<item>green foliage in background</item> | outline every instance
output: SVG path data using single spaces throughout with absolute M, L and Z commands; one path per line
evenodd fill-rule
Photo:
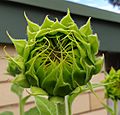
M 108 83 L 108 85 L 105 85 L 105 92 L 106 90 L 105 94 L 106 92 L 106 97 L 111 99 L 114 100 L 120 100 L 120 70 L 117 70 L 117 71 L 113 68 L 112 67 L 109 73 L 110 74 L 107 74 L 105 78 L 104 83 Z
M 0 115 L 15 115 L 12 113 L 13 112 L 8 111 L 0 113 Z
M 105 80 L 102 82 L 106 84 L 105 87 L 105 97 L 108 99 L 113 101 L 113 107 L 111 112 L 109 111 L 111 115 L 118 115 L 119 114 L 118 111 L 118 102 L 120 99 L 120 70 L 117 70 L 117 71 L 113 68 L 111 68 L 110 72 L 105 76 Z

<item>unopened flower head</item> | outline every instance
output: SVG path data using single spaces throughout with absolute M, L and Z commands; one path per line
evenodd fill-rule
M 16 50 L 18 53 L 17 57 L 14 58 L 10 57 L 9 58 L 8 72 L 12 74 L 15 78 L 13 82 L 22 86 L 23 87 L 29 87 L 34 86 L 42 89 L 48 93 L 48 95 L 55 96 L 63 96 L 70 94 L 76 87 L 81 86 L 87 84 L 93 75 L 98 73 L 101 69 L 103 61 L 103 57 L 95 57 L 98 52 L 99 44 L 97 34 L 93 34 L 90 23 L 90 17 L 88 20 L 86 24 L 79 28 L 77 26 L 73 20 L 70 15 L 70 11 L 68 9 L 67 15 L 60 20 L 61 21 L 58 21 L 57 17 L 55 21 L 50 20 L 48 16 L 47 15 L 42 25 L 40 26 L 30 21 L 26 15 L 25 13 L 25 17 L 26 19 L 28 24 L 27 29 L 27 33 L 28 39 L 18 39 L 14 39 L 8 34 L 10 38 L 15 46 Z

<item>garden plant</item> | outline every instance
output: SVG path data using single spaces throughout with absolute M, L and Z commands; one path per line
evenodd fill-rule
M 118 111 L 118 102 L 120 99 L 120 69 L 117 70 L 117 71 L 113 68 L 112 67 L 110 71 L 108 75 L 107 73 L 105 79 L 103 82 L 108 85 L 105 85 L 105 96 L 108 100 L 109 99 L 113 101 L 113 105 L 114 105 L 112 110 L 108 112 L 110 112 L 110 115 L 118 115 L 119 114 Z
M 19 96 L 20 102 L 20 115 L 33 115 L 35 111 L 35 115 L 71 115 L 72 113 L 71 106 L 73 101 L 79 94 L 98 86 L 96 85 L 91 85 L 90 81 L 93 75 L 99 73 L 102 67 L 104 56 L 100 57 L 96 56 L 98 52 L 99 47 L 99 43 L 97 34 L 92 32 L 90 21 L 91 18 L 88 19 L 87 23 L 79 28 L 77 26 L 73 20 L 70 15 L 70 11 L 68 9 L 67 14 L 59 21 L 56 17 L 55 21 L 49 19 L 49 16 L 46 16 L 42 25 L 39 25 L 29 20 L 25 13 L 24 14 L 26 20 L 28 24 L 27 29 L 27 39 L 13 39 L 7 31 L 7 34 L 11 40 L 15 47 L 18 54 L 14 57 L 11 57 L 4 48 L 8 61 L 8 66 L 7 70 L 9 74 L 11 74 L 14 78 L 12 82 L 14 86 L 12 86 L 12 90 Z M 32 108 L 27 112 L 24 111 L 24 106 L 27 100 L 30 96 L 34 96 L 35 100 L 36 107 Z M 26 88 L 30 89 L 29 95 L 25 97 L 22 96 L 23 89 L 28 89 Z M 19 90 L 16 90 L 18 86 Z M 19 91 L 20 89 L 20 95 Z

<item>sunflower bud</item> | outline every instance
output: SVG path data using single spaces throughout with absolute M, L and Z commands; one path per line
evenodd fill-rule
M 92 75 L 96 74 L 101 70 L 103 62 L 103 57 L 95 57 L 98 52 L 99 44 L 97 34 L 93 34 L 90 24 L 90 17 L 88 20 L 86 24 L 84 25 L 79 29 L 73 20 L 70 15 L 70 11 L 68 9 L 67 15 L 60 20 L 59 22 L 57 18 L 55 21 L 50 20 L 48 16 L 47 15 L 42 25 L 40 26 L 36 24 L 29 20 L 25 13 L 25 17 L 28 24 L 27 29 L 27 33 L 28 39 L 26 40 L 20 40 L 14 39 L 8 34 L 10 38 L 15 46 L 16 50 L 18 53 L 19 60 L 16 60 L 16 56 L 15 58 L 10 58 L 10 62 L 8 66 L 8 73 L 9 72 L 16 76 L 13 82 L 22 86 L 23 87 L 36 87 L 41 89 L 47 92 L 48 95 L 53 96 L 60 96 L 64 97 L 66 95 L 70 94 L 76 87 L 84 85 L 88 83 L 92 76 Z M 14 67 L 15 64 L 15 69 L 9 69 L 9 68 Z M 19 73 L 17 72 L 16 71 L 16 67 L 19 71 Z
M 114 100 L 120 100 L 120 70 L 117 70 L 117 71 L 113 68 L 112 67 L 109 73 L 105 78 L 104 83 L 107 83 L 107 85 L 105 85 L 105 87 L 106 97 L 111 99 Z

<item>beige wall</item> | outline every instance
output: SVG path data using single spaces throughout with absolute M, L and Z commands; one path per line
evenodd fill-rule
M 5 58 L 5 53 L 4 55 L 3 48 L 5 46 L 0 44 L 0 113 L 4 111 L 12 111 L 16 114 L 14 115 L 19 115 L 18 104 L 18 100 L 17 96 L 10 91 L 10 84 L 11 86 L 10 80 L 13 79 L 9 76 L 4 74 L 6 73 L 7 62 Z M 75 100 L 72 107 L 73 114 L 78 115 L 107 115 L 106 111 L 104 109 L 100 103 L 96 98 L 91 92 L 86 92 L 86 93 L 79 95 Z M 14 56 L 16 53 L 14 47 L 11 45 L 7 45 L 6 49 L 8 53 L 12 56 Z M 92 79 L 92 82 L 96 83 L 100 81 L 104 78 L 104 75 L 101 73 L 100 73 Z M 105 101 L 104 98 L 103 88 L 98 88 L 100 89 L 96 89 L 96 92 L 103 101 Z M 31 107 L 34 106 L 33 99 L 34 98 L 30 98 L 27 104 L 26 105 L 25 110 L 27 110 Z M 28 92 L 24 91 L 24 95 L 27 95 L 27 93 Z

